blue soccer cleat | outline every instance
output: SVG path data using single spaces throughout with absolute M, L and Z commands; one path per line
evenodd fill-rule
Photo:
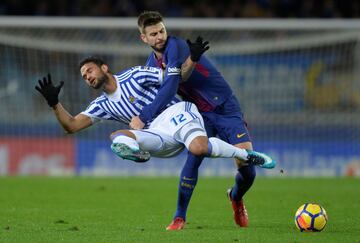
M 131 160 L 137 162 L 145 162 L 149 160 L 151 156 L 149 152 L 141 150 L 142 149 L 133 149 L 128 146 L 128 145 L 121 143 L 112 143 L 111 146 L 111 150 L 118 156 L 124 159 Z
M 276 165 L 276 161 L 267 155 L 263 153 L 258 152 L 251 150 L 247 150 L 248 154 L 246 163 L 247 162 L 249 164 L 258 166 L 262 168 L 271 169 L 273 169 Z

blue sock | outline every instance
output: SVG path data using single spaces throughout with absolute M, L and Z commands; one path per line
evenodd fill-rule
M 180 217 L 186 220 L 186 216 L 187 208 L 189 204 L 192 194 L 197 182 L 198 176 L 198 170 L 204 157 L 195 156 L 188 151 L 188 156 L 180 175 L 178 194 L 177 209 L 174 217 Z
M 251 165 L 247 166 L 242 166 L 238 171 L 235 178 L 235 185 L 232 189 L 231 196 L 232 199 L 236 201 L 240 201 L 252 185 L 255 179 L 256 175 L 256 173 L 255 166 Z

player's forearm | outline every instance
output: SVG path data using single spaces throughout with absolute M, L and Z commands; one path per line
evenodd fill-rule
M 146 124 L 146 123 L 154 118 L 165 108 L 167 104 L 169 104 L 174 97 L 176 93 L 179 83 L 181 77 L 180 76 L 180 70 L 177 75 L 173 75 L 167 76 L 166 80 L 159 90 L 155 98 L 152 103 L 144 107 L 143 108 L 139 116 L 140 120 Z
M 189 56 L 182 65 L 181 68 L 181 82 L 185 82 L 190 76 L 195 67 L 196 63 L 191 60 Z
M 65 109 L 61 104 L 62 103 L 59 103 L 53 107 L 53 110 L 57 119 L 61 125 L 67 133 L 74 133 L 80 130 L 76 125 L 76 121 L 74 117 L 68 112 Z

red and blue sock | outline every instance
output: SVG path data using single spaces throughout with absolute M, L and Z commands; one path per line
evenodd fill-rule
M 247 166 L 242 166 L 239 170 L 238 168 L 238 172 L 235 177 L 235 184 L 232 190 L 231 194 L 231 198 L 236 201 L 240 201 L 252 185 L 255 179 L 256 175 L 256 170 L 254 165 L 249 165 Z

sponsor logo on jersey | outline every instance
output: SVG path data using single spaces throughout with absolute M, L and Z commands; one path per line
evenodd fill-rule
M 236 137 L 239 138 L 243 137 L 246 133 L 240 133 L 242 134 L 237 134 Z
M 142 66 L 143 70 L 148 71 L 157 71 L 158 68 L 147 66 L 143 66 L 143 68 Z
M 168 67 L 167 70 L 167 74 L 170 75 L 175 75 L 180 74 L 181 70 L 180 68 L 176 67 Z

